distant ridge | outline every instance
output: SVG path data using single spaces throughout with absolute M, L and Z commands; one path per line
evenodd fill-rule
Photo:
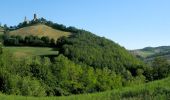
M 142 58 L 146 61 L 150 60 L 148 61 L 152 60 L 157 57 L 161 57 L 165 58 L 170 61 L 170 46 L 161 46 L 157 47 L 146 47 L 142 49 L 139 49 L 130 51 L 131 53 L 137 56 Z

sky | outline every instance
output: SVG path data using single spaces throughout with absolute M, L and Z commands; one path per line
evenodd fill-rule
M 0 5 L 1 5 L 0 14 L 0 24 L 6 24 L 9 26 L 17 25 L 19 23 L 23 21 L 25 16 L 29 19 L 33 19 L 33 14 L 36 13 L 39 17 L 43 17 L 54 22 L 68 26 L 74 26 L 78 28 L 87 30 L 92 32 L 97 35 L 107 38 L 115 42 L 128 49 L 136 49 L 143 48 L 149 46 L 155 47 L 158 46 L 166 46 L 170 45 L 170 0 L 1 0 Z

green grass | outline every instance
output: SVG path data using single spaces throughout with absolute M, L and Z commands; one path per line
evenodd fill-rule
M 59 52 L 52 49 L 54 48 L 42 47 L 3 47 L 4 49 L 5 50 L 11 53 L 16 57 L 19 58 L 30 56 L 35 56 L 50 55 L 57 55 L 58 53 Z
M 48 26 L 42 24 L 39 24 L 35 25 L 26 27 L 16 30 L 10 32 L 10 35 L 19 35 L 24 37 L 27 36 L 32 35 L 41 37 L 44 36 L 48 36 L 50 38 L 54 38 L 56 40 L 61 37 L 65 36 L 67 37 L 71 35 L 71 34 L 70 32 L 66 32 L 54 29 Z
M 120 89 L 104 92 L 90 94 L 74 95 L 70 96 L 56 97 L 26 97 L 22 96 L 8 95 L 0 94 L 0 100 L 169 100 L 170 98 L 170 77 L 165 79 L 152 82 L 144 84 L 137 85 L 135 86 L 127 87 Z

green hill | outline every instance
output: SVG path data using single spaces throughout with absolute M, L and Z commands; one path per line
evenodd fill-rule
M 16 94 L 26 96 L 59 96 L 76 94 L 91 93 L 98 92 L 115 89 L 130 85 L 130 84 L 143 83 L 145 82 L 143 72 L 138 73 L 138 71 L 145 71 L 145 67 L 143 63 L 130 54 L 127 50 L 116 43 L 103 37 L 97 36 L 89 32 L 82 30 L 78 30 L 78 32 L 71 35 L 72 36 L 59 38 L 55 47 L 54 47 L 56 51 L 52 52 L 50 48 L 25 47 L 5 47 L 3 52 L 0 56 L 0 62 L 1 66 L 0 75 L 0 80 L 2 80 L 3 84 L 0 84 L 1 90 L 3 93 L 10 94 Z M 59 55 L 54 59 L 50 59 L 47 57 L 38 57 L 36 56 L 50 54 L 53 55 L 57 53 Z M 16 59 L 10 55 L 10 52 L 18 57 L 22 57 L 21 61 Z M 24 29 L 28 28 L 28 27 L 24 27 Z M 34 56 L 36 57 L 28 57 L 30 56 Z M 35 26 L 28 26 L 33 27 Z
M 62 31 L 55 29 L 52 28 L 46 25 L 42 24 L 36 24 L 34 25 L 25 27 L 12 31 L 10 31 L 9 35 L 19 35 L 24 37 L 27 36 L 31 35 L 36 36 L 42 37 L 43 36 L 48 36 L 49 38 L 53 38 L 57 40 L 59 38 L 65 36 L 67 37 L 71 35 L 71 33 L 69 32 Z
M 5 100 L 40 100 L 169 100 L 170 96 L 170 77 L 165 79 L 151 82 L 145 84 L 141 84 L 133 86 L 123 88 L 115 90 L 104 92 L 88 94 L 78 95 L 67 96 L 59 97 L 26 97 L 22 96 L 8 95 L 0 94 L 0 99 Z
M 91 66 L 100 68 L 107 67 L 111 69 L 115 70 L 119 72 L 125 68 L 130 70 L 134 68 L 135 69 L 139 68 L 138 67 L 138 66 L 142 66 L 142 63 L 131 54 L 123 47 L 116 43 L 103 37 L 100 37 L 93 34 L 89 32 L 84 31 L 80 31 L 80 32 L 69 38 L 62 38 L 60 42 L 60 39 L 57 46 L 61 54 L 63 54 L 71 60 L 77 63 L 84 63 Z
M 2 81 L 2 84 L 0 84 L 0 91 L 5 94 L 19 95 L 28 96 L 68 96 L 68 95 L 93 93 L 112 90 L 119 91 L 115 89 L 121 89 L 124 87 L 144 83 L 151 80 L 148 79 L 155 73 L 154 72 L 150 74 L 146 72 L 153 71 L 141 61 L 134 56 L 127 50 L 123 47 L 111 40 L 96 35 L 90 32 L 72 27 L 67 27 L 50 22 L 44 21 L 47 25 L 38 22 L 39 24 L 31 24 L 20 27 L 16 27 L 13 31 L 8 32 L 12 37 L 4 36 L 4 41 L 6 37 L 7 38 L 12 41 L 5 41 L 8 42 L 19 44 L 20 41 L 21 45 L 15 45 L 20 47 L 3 47 L 3 50 L 0 51 L 0 65 L 2 65 L 0 68 L 0 81 Z M 30 35 L 39 36 L 39 37 L 46 36 L 53 38 L 57 40 L 53 45 L 41 45 L 40 44 L 41 48 L 36 45 L 29 45 L 27 44 L 35 43 L 50 44 L 48 39 L 40 38 L 45 41 L 39 41 L 37 37 L 32 37 L 24 39 L 20 37 L 17 38 L 11 35 L 19 35 L 23 37 Z M 103 93 L 91 94 L 93 95 L 101 95 L 101 98 L 109 98 L 107 94 Z M 56 55 L 54 59 L 50 59 L 49 57 L 44 57 L 44 55 Z M 13 57 L 23 58 L 19 60 Z M 23 46 L 35 46 L 33 47 L 22 47 Z M 58 97 L 62 99 L 66 97 Z M 108 93 L 114 93 L 112 92 L 105 92 Z M 8 46 L 14 46 L 13 44 Z M 46 48 L 48 47 L 54 47 L 52 48 Z M 120 91 L 115 93 L 122 92 Z M 148 78 L 148 74 L 150 77 Z M 10 55 L 13 54 L 14 56 Z

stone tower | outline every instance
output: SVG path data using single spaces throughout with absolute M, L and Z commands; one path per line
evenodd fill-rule
M 27 17 L 25 15 L 24 20 L 25 23 L 27 21 Z
M 25 15 L 24 22 L 27 22 L 25 23 L 29 24 L 29 21 L 28 21 L 26 16 Z
M 34 19 L 32 20 L 36 21 L 37 19 L 37 14 L 34 14 Z

